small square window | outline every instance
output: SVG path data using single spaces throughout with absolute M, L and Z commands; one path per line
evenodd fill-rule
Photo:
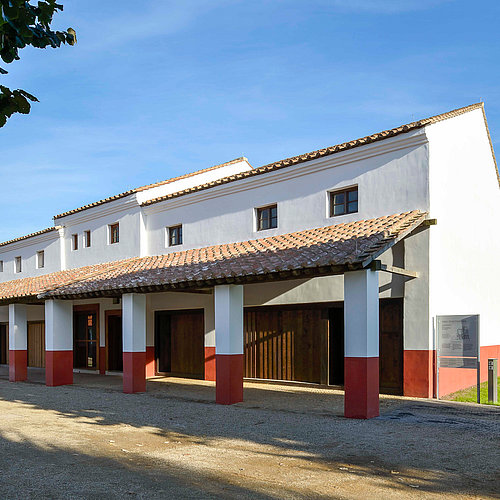
M 72 237 L 72 250 L 78 250 L 78 234 L 73 234 Z
M 15 257 L 15 272 L 17 273 L 21 273 L 22 271 L 22 259 L 19 255 L 18 257 Z
M 267 207 L 258 208 L 256 213 L 257 217 L 257 230 L 259 231 L 268 229 L 277 228 L 278 224 L 277 209 L 277 204 L 266 206 Z
M 183 241 L 182 236 L 182 225 L 177 225 L 168 228 L 168 245 L 171 246 L 181 245 Z
M 4 269 L 3 260 L 0 260 L 0 272 L 3 272 Z
M 330 193 L 330 217 L 347 214 L 354 213 L 358 212 L 358 190 L 357 186 L 355 187 L 337 191 Z
M 87 248 L 91 247 L 91 232 L 90 230 L 86 230 L 85 232 L 84 230 L 84 246 Z
M 109 225 L 109 238 L 110 244 L 114 244 L 119 242 L 119 223 L 117 223 Z
M 37 252 L 37 268 L 39 269 L 44 268 L 44 252 L 43 250 Z

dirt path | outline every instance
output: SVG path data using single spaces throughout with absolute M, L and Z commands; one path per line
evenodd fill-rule
M 228 407 L 213 404 L 211 384 L 178 380 L 167 385 L 151 385 L 148 394 L 126 395 L 119 392 L 119 383 L 114 378 L 108 385 L 82 377 L 79 385 L 51 388 L 35 383 L 10 383 L 0 378 L 0 494 L 1 498 L 281 498 L 341 498 L 356 499 L 379 498 L 500 498 L 500 409 L 471 405 L 390 398 L 383 400 L 381 417 L 368 421 L 348 420 L 338 416 L 340 395 L 335 391 L 282 388 L 247 384 L 245 403 Z

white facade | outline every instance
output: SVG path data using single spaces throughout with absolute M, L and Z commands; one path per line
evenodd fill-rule
M 385 263 L 418 272 L 418 279 L 408 280 L 400 276 L 380 272 L 379 297 L 401 297 L 405 298 L 404 323 L 404 348 L 410 350 L 434 349 L 433 320 L 437 314 L 481 313 L 482 345 L 499 345 L 500 313 L 495 286 L 500 280 L 500 270 L 490 263 L 500 248 L 500 234 L 497 229 L 500 210 L 500 190 L 482 109 L 477 109 L 389 138 L 292 166 L 198 190 L 143 206 L 144 202 L 253 169 L 244 158 L 172 182 L 149 186 L 123 197 L 57 218 L 59 230 L 0 246 L 0 258 L 3 262 L 0 282 L 110 261 L 259 238 L 415 210 L 424 211 L 437 220 L 437 226 L 418 229 L 381 256 Z M 343 276 L 244 286 L 244 305 L 271 305 L 342 301 L 344 297 Z M 146 304 L 147 324 L 147 346 L 153 343 L 153 314 L 155 310 L 204 308 L 206 345 L 215 345 L 213 296 L 170 292 L 148 295 Z M 329 192 L 353 186 L 358 186 L 359 205 L 356 213 L 330 217 Z M 277 203 L 278 228 L 256 231 L 256 208 Z M 183 232 L 183 245 L 168 246 L 167 227 L 181 224 Z M 43 319 L 43 306 L 29 306 L 28 320 Z M 99 299 L 102 322 L 105 310 L 120 308 L 109 299 Z M 110 243 L 110 226 L 119 223 L 119 243 Z M 45 268 L 36 269 L 36 251 L 45 252 Z M 22 258 L 22 273 L 14 273 L 14 258 Z M 0 306 L 0 322 L 8 321 L 7 306 Z M 85 247 L 84 231 L 91 231 L 91 246 Z M 73 237 L 77 234 L 78 250 L 73 249 Z

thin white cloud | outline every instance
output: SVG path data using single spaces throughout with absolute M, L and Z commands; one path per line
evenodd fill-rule
M 395 14 L 414 11 L 431 9 L 443 4 L 452 2 L 456 0 L 327 0 L 323 5 L 327 6 L 329 5 L 334 7 L 338 10 L 346 12 L 361 12 L 385 14 Z

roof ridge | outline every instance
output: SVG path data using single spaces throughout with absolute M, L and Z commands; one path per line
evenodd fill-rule
M 243 156 L 226 162 L 192 172 L 154 183 L 149 184 L 128 190 L 124 192 L 114 195 L 108 197 L 56 215 L 53 218 L 54 220 L 98 206 L 113 201 L 117 200 L 138 192 L 142 192 L 152 188 L 164 185 L 214 170 L 242 161 L 246 161 L 251 166 L 247 158 Z
M 196 192 L 250 177 L 277 170 L 308 161 L 324 157 L 382 140 L 425 127 L 425 126 L 456 117 L 473 110 L 482 108 L 484 113 L 484 103 L 480 102 L 426 118 L 405 124 L 389 129 L 359 138 L 310 152 L 290 157 L 244 172 L 223 178 L 201 185 L 145 201 L 140 206 L 146 206 L 191 193 Z
M 53 226 L 22 236 L 16 238 L 0 243 L 0 247 L 1 247 L 17 242 L 24 240 L 41 235 L 57 230 L 61 228 L 61 226 Z

